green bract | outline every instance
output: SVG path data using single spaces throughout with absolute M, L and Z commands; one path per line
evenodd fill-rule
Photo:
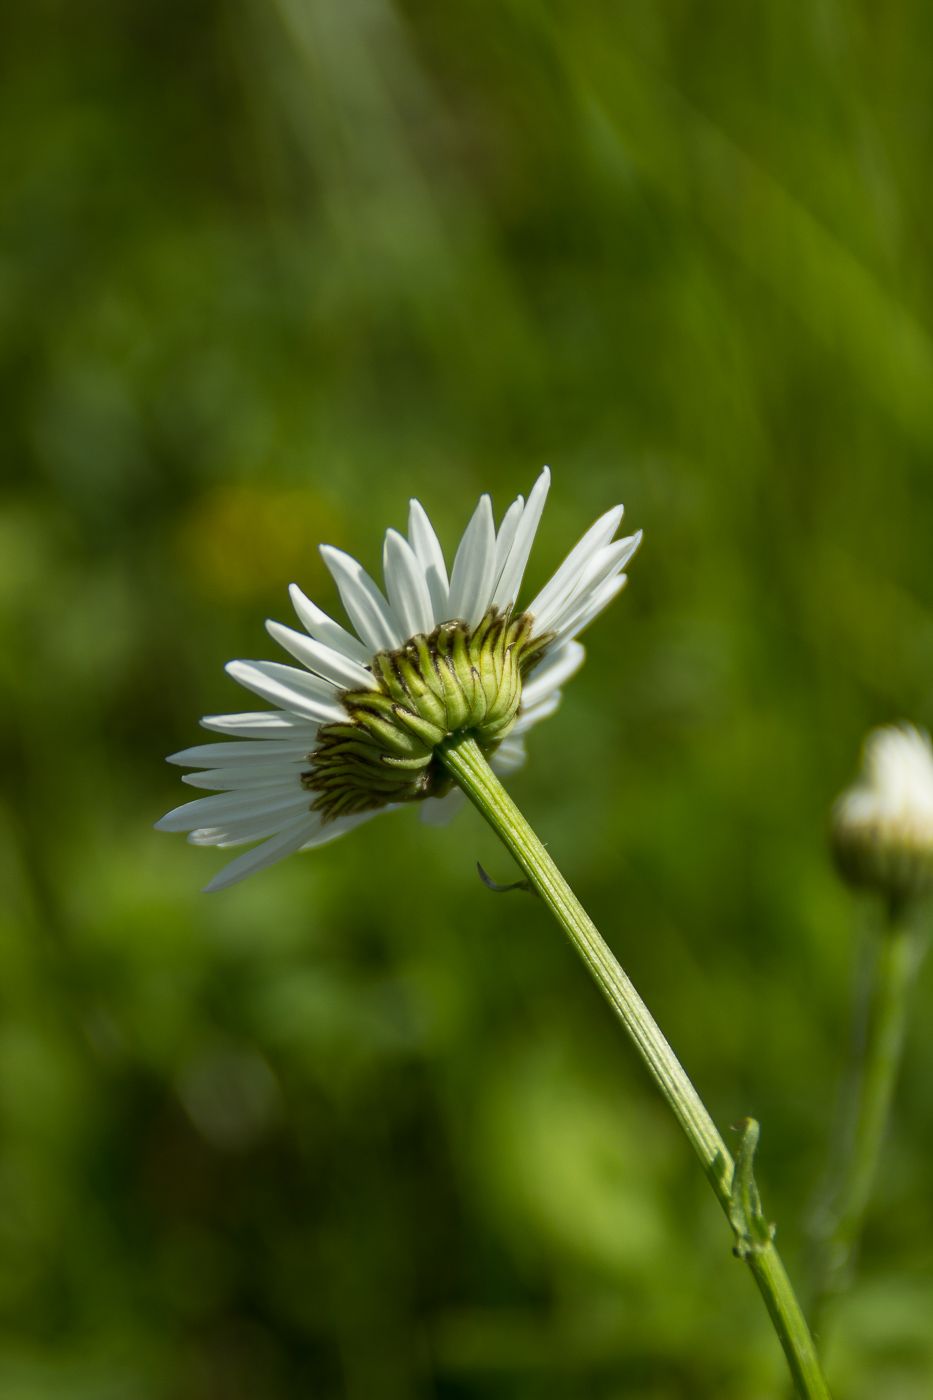
M 435 757 L 436 746 L 453 733 L 472 734 L 488 757 L 513 728 L 520 711 L 523 679 L 543 655 L 550 635 L 532 636 L 532 617 L 524 612 L 515 618 L 492 607 L 475 629 L 458 620 L 442 623 L 429 634 L 416 635 L 400 648 L 376 652 L 371 668 L 380 688 L 342 692 L 339 698 L 348 720 L 322 726 L 309 770 L 301 775 L 305 788 L 320 794 L 311 806 L 328 820 L 392 804 L 442 796 L 453 785 L 450 773 Z
M 909 820 L 854 820 L 836 811 L 831 832 L 833 852 L 839 871 L 848 882 L 857 887 L 876 890 L 889 898 L 900 900 L 922 897 L 933 891 L 933 831 Z

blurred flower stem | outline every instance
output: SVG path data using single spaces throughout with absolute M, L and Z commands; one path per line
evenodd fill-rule
M 829 1393 L 809 1328 L 773 1241 L 773 1229 L 762 1217 L 751 1166 L 758 1130 L 751 1120 L 746 1124 L 737 1167 L 709 1113 L 676 1056 L 636 990 L 541 843 L 489 767 L 476 740 L 460 733 L 444 741 L 436 750 L 460 786 L 494 830 L 557 919 L 625 1029 L 699 1157 L 715 1193 L 736 1234 L 736 1254 L 749 1264 L 784 1350 L 798 1393 L 805 1400 L 828 1400 Z
M 816 1296 L 813 1310 L 814 1330 L 819 1331 L 829 1300 L 852 1285 L 857 1249 L 875 1180 L 902 1056 L 910 989 L 925 947 L 912 922 L 912 902 L 893 898 L 886 902 L 885 923 L 879 939 L 873 932 L 874 947 L 868 994 L 856 995 L 851 1060 L 838 1118 L 835 1154 L 836 1165 L 825 1204 L 812 1228 L 819 1247 Z

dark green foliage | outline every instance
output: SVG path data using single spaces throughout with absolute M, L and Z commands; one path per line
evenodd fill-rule
M 491 896 L 475 872 L 511 882 L 509 861 L 470 811 L 444 833 L 424 829 L 411 809 L 212 898 L 197 894 L 222 858 L 149 829 L 184 793 L 163 755 L 198 741 L 198 715 L 253 706 L 221 670 L 227 658 L 273 655 L 262 618 L 290 620 L 285 587 L 293 578 L 325 608 L 339 607 L 314 548 L 324 538 L 377 567 L 381 534 L 419 495 L 450 549 L 484 489 L 501 509 L 550 462 L 556 480 L 528 577 L 535 589 L 595 517 L 620 498 L 647 535 L 628 590 L 587 637 L 590 657 L 559 715 L 530 737 L 531 765 L 510 787 L 658 1017 L 722 1126 L 751 1114 L 763 1125 L 755 1177 L 795 1278 L 846 1040 L 853 912 L 824 851 L 827 804 L 854 772 L 862 731 L 881 720 L 933 721 L 933 357 L 930 261 L 933 10 L 916 0 L 529 4 L 368 0 L 33 0 L 0 19 L 0 404 L 5 442 L 0 545 L 0 1392 L 10 1400 L 741 1400 L 781 1394 L 783 1366 L 756 1293 L 700 1171 L 539 901 Z M 920 1400 L 933 1386 L 933 1043 L 926 972 L 857 1288 L 840 1313 L 831 1368 L 840 1397 Z

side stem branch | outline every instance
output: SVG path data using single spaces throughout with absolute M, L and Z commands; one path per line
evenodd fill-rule
M 855 1092 L 847 1097 L 855 1102 L 854 1122 L 844 1118 L 840 1125 L 842 1140 L 838 1154 L 841 1162 L 828 1205 L 821 1212 L 814 1232 L 821 1246 L 814 1317 L 820 1319 L 831 1297 L 844 1291 L 852 1283 L 858 1244 L 877 1173 L 901 1059 L 907 1018 L 908 994 L 919 960 L 920 949 L 911 927 L 904 920 L 903 909 L 891 908 L 877 948 L 864 1034 L 855 1037 L 856 1057 L 849 1072 Z

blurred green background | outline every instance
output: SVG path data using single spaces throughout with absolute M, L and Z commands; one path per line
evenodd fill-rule
M 864 729 L 884 719 L 933 720 L 933 192 L 933 10 L 921 1 L 661 0 L 431 4 L 423 0 L 33 0 L 0 18 L 0 347 L 4 472 L 0 512 L 0 1393 L 8 1400 L 759 1400 L 786 1393 L 778 1344 L 700 1171 L 573 955 L 539 903 L 482 889 L 474 861 L 505 881 L 512 865 L 471 811 L 440 833 L 402 812 L 218 896 L 197 893 L 223 858 L 150 829 L 185 793 L 163 755 L 199 740 L 198 716 L 251 706 L 221 668 L 231 656 L 272 656 L 262 619 L 290 620 L 285 587 L 294 578 L 326 609 L 340 609 L 315 547 L 324 538 L 377 569 L 381 534 L 419 495 L 450 549 L 483 489 L 501 511 L 549 462 L 556 480 L 528 579 L 541 582 L 593 518 L 621 498 L 647 538 L 625 594 L 588 635 L 589 661 L 557 717 L 535 732 L 513 791 L 654 1010 L 723 1127 L 748 1112 L 764 1125 L 758 1177 L 796 1279 L 845 1045 L 857 911 L 824 853 L 827 804 L 853 774 Z M 916 1400 L 933 1395 L 933 985 L 922 982 L 859 1285 L 839 1312 L 830 1366 L 839 1397 Z

